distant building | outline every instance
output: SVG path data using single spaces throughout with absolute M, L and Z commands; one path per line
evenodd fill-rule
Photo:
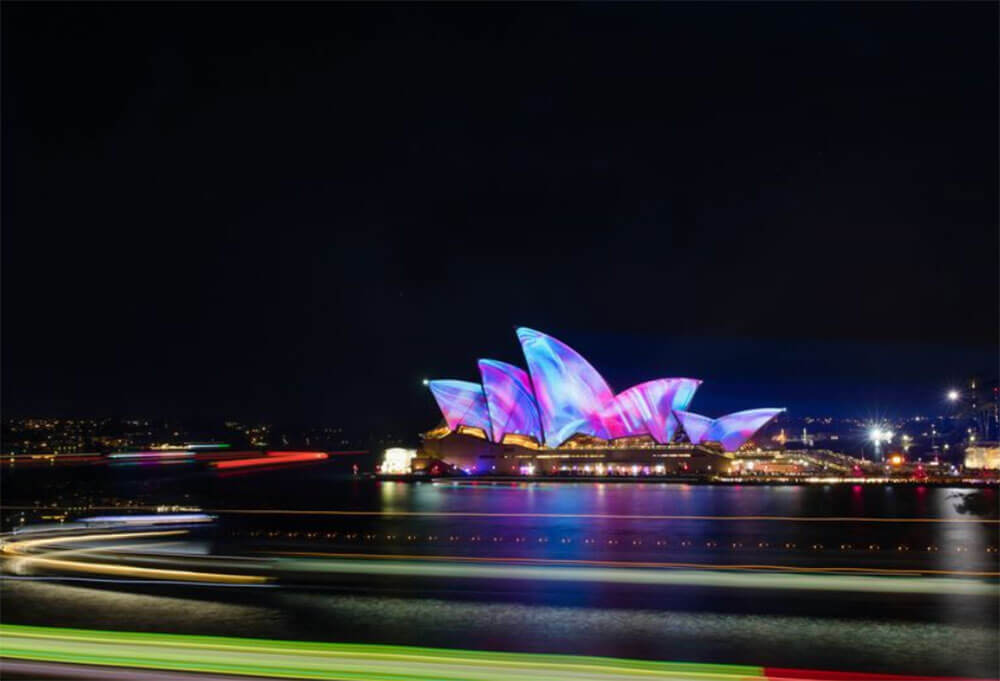
M 984 442 L 974 445 L 968 446 L 965 451 L 965 455 L 964 464 L 967 469 L 979 469 L 1000 470 L 1000 443 L 996 442 Z
M 677 473 L 728 470 L 733 453 L 748 445 L 754 434 L 785 409 L 769 408 L 748 410 L 713 418 L 686 411 L 702 380 L 687 378 L 662 378 L 642 383 L 615 394 L 600 374 L 581 355 L 557 339 L 529 328 L 519 328 L 517 332 L 528 370 L 497 360 L 479 359 L 480 382 L 437 380 L 427 382 L 444 418 L 444 424 L 424 434 L 422 450 L 413 462 L 414 470 L 432 470 L 437 460 L 472 473 L 592 473 L 600 475 Z

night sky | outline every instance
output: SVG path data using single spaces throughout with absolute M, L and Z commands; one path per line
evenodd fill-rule
M 5 414 L 259 419 L 417 432 L 440 418 L 421 378 L 475 378 L 478 356 L 523 363 L 513 329 L 522 324 L 554 334 L 586 355 L 618 391 L 640 380 L 679 375 L 706 379 L 691 408 L 708 413 L 763 406 L 788 406 L 793 414 L 900 414 L 940 412 L 943 390 L 972 373 L 996 374 L 998 338 L 998 7 L 997 3 L 479 5 L 62 4 L 5 2 L 2 7 L 3 109 L 2 389 Z

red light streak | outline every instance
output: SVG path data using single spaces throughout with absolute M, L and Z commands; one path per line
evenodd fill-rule
M 268 456 L 246 459 L 228 460 L 213 462 L 213 466 L 219 469 L 228 469 L 243 468 L 299 462 L 320 460 L 328 458 L 327 453 L 317 452 L 268 452 Z
M 892 681 L 904 679 L 915 681 L 975 681 L 964 677 L 904 676 L 893 674 L 835 671 L 764 667 L 764 677 L 770 681 Z

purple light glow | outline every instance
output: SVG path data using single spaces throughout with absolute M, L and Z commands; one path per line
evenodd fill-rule
M 533 395 L 530 377 L 525 371 L 513 365 L 495 360 L 482 359 L 478 363 L 492 428 L 492 439 L 496 442 L 502 442 L 504 434 L 511 433 L 534 437 L 538 442 L 542 441 L 540 419 L 536 402 Z
M 705 435 L 704 440 L 709 441 L 720 442 L 726 451 L 736 451 L 741 446 L 769 421 L 785 410 L 781 408 L 759 408 L 729 414 L 716 419 Z
M 483 389 L 479 384 L 466 381 L 452 380 L 437 380 L 429 382 L 429 387 L 443 414 L 450 430 L 457 430 L 460 425 L 482 429 L 488 436 L 492 431 L 486 399 Z
M 704 436 L 713 423 L 711 418 L 691 412 L 680 410 L 675 410 L 674 414 L 692 444 L 698 444 L 703 440 Z
M 702 381 L 689 378 L 669 378 L 652 380 L 631 387 L 616 396 L 601 375 L 578 353 L 562 342 L 538 331 L 522 327 L 516 330 L 528 367 L 528 372 L 508 363 L 485 359 L 478 362 L 482 384 L 453 380 L 430 381 L 429 385 L 451 432 L 463 426 L 481 429 L 493 442 L 502 442 L 506 434 L 531 436 L 549 448 L 557 448 L 578 433 L 607 440 L 648 435 L 661 445 L 673 442 L 680 425 L 692 443 L 718 442 L 728 451 L 735 451 L 783 409 L 756 409 L 734 413 L 715 419 L 685 411 Z
M 721 444 L 725 451 L 736 451 L 742 445 L 770 420 L 785 410 L 781 408 L 761 408 L 732 413 L 713 420 L 702 415 L 676 410 L 676 415 L 692 443 L 717 442 Z
M 675 409 L 683 410 L 687 408 L 702 381 L 686 378 L 669 378 L 650 381 L 632 387 L 619 394 L 611 408 L 601 415 L 611 438 L 649 434 L 659 443 L 667 443 L 672 440 L 677 427 L 677 420 L 673 413 Z
M 600 415 L 614 401 L 614 395 L 601 375 L 578 353 L 560 341 L 537 331 L 522 327 L 517 332 L 530 373 L 534 393 L 538 405 L 546 446 L 557 447 L 576 433 L 583 433 L 606 439 L 609 435 Z

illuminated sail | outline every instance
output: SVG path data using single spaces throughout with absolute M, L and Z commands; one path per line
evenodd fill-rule
M 703 441 L 720 442 L 726 451 L 735 451 L 749 439 L 768 422 L 785 409 L 779 408 L 759 408 L 729 414 L 716 419 L 703 437 Z
M 699 444 L 713 423 L 713 419 L 696 413 L 679 410 L 675 410 L 674 414 L 683 428 L 685 433 L 692 444 Z
M 488 436 L 491 432 L 491 427 L 486 399 L 481 385 L 471 382 L 456 380 L 435 380 L 429 382 L 429 387 L 451 431 L 457 430 L 460 425 L 479 428 Z
M 483 359 L 478 362 L 490 420 L 492 427 L 492 439 L 496 442 L 502 442 L 504 435 L 510 433 L 530 436 L 542 443 L 542 436 L 540 419 L 528 373 L 516 366 L 495 360 Z
M 677 426 L 677 420 L 672 411 L 687 409 L 701 381 L 696 379 L 682 378 L 665 378 L 646 382 L 632 387 L 622 392 L 615 398 L 615 407 L 604 415 L 604 424 L 611 437 L 619 437 L 649 434 L 659 443 L 668 443 L 673 439 Z
M 522 327 L 517 332 L 528 367 L 539 413 L 546 446 L 559 446 L 577 432 L 604 438 L 609 437 L 600 415 L 614 402 L 614 395 L 603 378 L 579 353 L 555 338 L 534 330 Z

